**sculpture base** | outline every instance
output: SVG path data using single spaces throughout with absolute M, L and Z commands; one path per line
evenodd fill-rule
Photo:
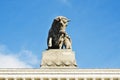
M 76 68 L 77 66 L 75 58 L 75 56 L 74 52 L 70 49 L 50 49 L 45 51 L 44 50 L 42 57 L 41 66 L 40 64 L 41 68 Z

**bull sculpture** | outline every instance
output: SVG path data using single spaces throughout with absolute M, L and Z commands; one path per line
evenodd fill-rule
M 72 42 L 66 31 L 66 29 L 67 25 L 70 20 L 63 16 L 59 16 L 54 19 L 51 27 L 48 34 L 47 43 L 48 49 L 64 49 L 62 48 L 68 49 L 72 49 Z

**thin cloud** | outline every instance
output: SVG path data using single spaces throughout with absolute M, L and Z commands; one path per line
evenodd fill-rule
M 68 6 L 70 6 L 70 0 L 57 0 L 64 4 Z
M 39 61 L 36 55 L 33 54 L 32 51 L 26 50 L 28 49 L 24 49 L 22 50 L 17 54 L 20 56 L 18 56 L 21 60 L 26 62 L 28 64 L 32 65 L 39 64 Z
M 69 0 L 59 0 L 62 2 L 66 4 L 70 3 L 69 2 Z
M 5 55 L 2 53 L 0 53 L 0 68 L 31 68 L 31 66 L 22 61 L 15 56 L 13 55 Z
M 39 63 L 38 62 L 37 56 L 33 55 L 33 53 L 31 51 L 27 50 L 22 50 L 17 53 L 17 54 L 11 51 L 4 45 L 0 45 L 0 68 L 31 68 L 35 65 Z

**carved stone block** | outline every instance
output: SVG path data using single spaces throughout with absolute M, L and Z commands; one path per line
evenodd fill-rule
M 41 64 L 41 66 L 40 64 L 41 68 L 51 68 L 49 67 L 53 68 L 56 67 L 57 68 L 61 67 L 66 68 L 64 67 L 68 68 L 68 67 L 72 68 L 76 68 L 77 66 L 75 58 L 75 56 L 74 52 L 70 49 L 49 49 L 51 50 L 47 50 L 43 52 Z

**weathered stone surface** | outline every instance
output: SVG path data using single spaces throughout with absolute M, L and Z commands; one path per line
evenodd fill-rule
M 46 67 L 50 68 L 51 66 L 51 68 L 56 67 L 54 68 L 67 67 L 76 68 L 77 66 L 75 58 L 75 56 L 74 52 L 70 49 L 60 49 L 62 50 L 58 49 L 49 49 L 51 50 L 47 50 L 43 52 L 43 54 L 41 64 L 41 68 L 48 68 Z
M 70 36 L 67 34 L 66 29 L 67 25 L 70 20 L 67 18 L 63 16 L 59 16 L 54 19 L 51 27 L 48 34 L 47 43 L 48 49 L 65 49 L 63 48 L 68 49 L 72 49 L 72 42 Z

